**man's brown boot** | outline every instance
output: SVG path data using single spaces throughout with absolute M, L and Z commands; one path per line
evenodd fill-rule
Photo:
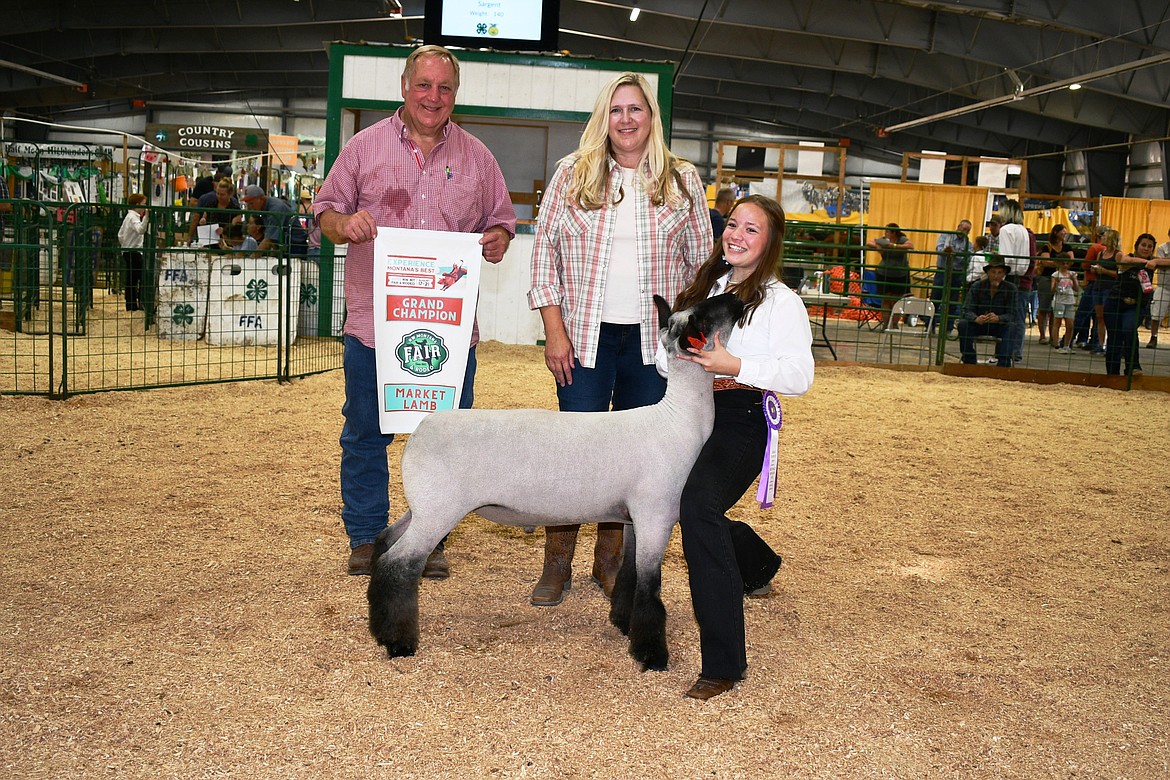
M 617 523 L 600 523 L 598 527 L 594 555 L 592 579 L 600 587 L 607 598 L 612 598 L 616 578 L 622 562 L 622 554 L 624 530 L 624 525 Z
M 544 567 L 541 577 L 531 595 L 531 604 L 535 606 L 556 606 L 562 602 L 565 594 L 571 587 L 571 565 L 576 543 L 579 525 L 568 526 L 546 526 L 545 533 Z
M 367 576 L 371 574 L 372 566 L 372 557 L 374 545 L 370 543 L 352 548 L 350 554 L 347 564 L 347 572 L 350 575 L 361 576 Z

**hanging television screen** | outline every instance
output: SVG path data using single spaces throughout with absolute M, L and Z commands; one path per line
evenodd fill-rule
M 426 43 L 475 49 L 480 48 L 503 50 L 549 52 L 558 50 L 559 0 L 425 0 L 424 39 Z

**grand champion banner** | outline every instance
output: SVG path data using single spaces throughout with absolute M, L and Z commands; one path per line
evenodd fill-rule
M 380 404 L 379 426 L 383 433 L 411 433 L 428 413 L 457 408 L 464 380 L 479 290 L 482 247 L 478 244 L 482 234 L 446 232 L 379 227 L 374 246 L 374 314 L 377 376 Z

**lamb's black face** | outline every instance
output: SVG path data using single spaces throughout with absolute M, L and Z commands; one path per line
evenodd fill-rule
M 660 338 L 667 351 L 673 355 L 694 347 L 710 349 L 713 335 L 718 332 L 724 344 L 732 328 L 743 312 L 743 304 L 733 294 L 725 293 L 706 300 L 687 310 L 671 313 L 664 299 L 655 295 L 655 302 L 658 307 L 661 327 Z

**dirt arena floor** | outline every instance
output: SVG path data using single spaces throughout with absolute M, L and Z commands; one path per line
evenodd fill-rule
M 4 437 L 0 633 L 0 775 L 19 778 L 852 777 L 1156 778 L 1170 776 L 1170 622 L 1168 618 L 1170 407 L 1164 394 L 1025 384 L 822 364 L 810 395 L 785 401 L 780 501 L 765 513 L 747 498 L 732 513 L 753 523 L 785 557 L 771 597 L 746 603 L 749 676 L 735 691 L 702 704 L 682 696 L 699 671 L 698 646 L 677 530 L 665 563 L 663 597 L 668 610 L 669 672 L 641 673 L 607 618 L 607 601 L 589 581 L 591 531 L 578 550 L 573 591 L 559 608 L 532 608 L 527 599 L 539 572 L 543 537 L 470 517 L 448 544 L 453 578 L 421 586 L 422 641 L 416 658 L 388 660 L 366 631 L 365 578 L 347 577 L 337 484 L 342 377 L 339 371 L 283 385 L 259 382 L 76 397 L 65 402 L 0 396 Z M 553 406 L 555 397 L 538 347 L 481 346 L 477 404 L 486 407 Z M 460 462 L 453 452 L 451 476 L 494 464 Z M 395 466 L 391 486 L 394 513 L 403 509 Z

